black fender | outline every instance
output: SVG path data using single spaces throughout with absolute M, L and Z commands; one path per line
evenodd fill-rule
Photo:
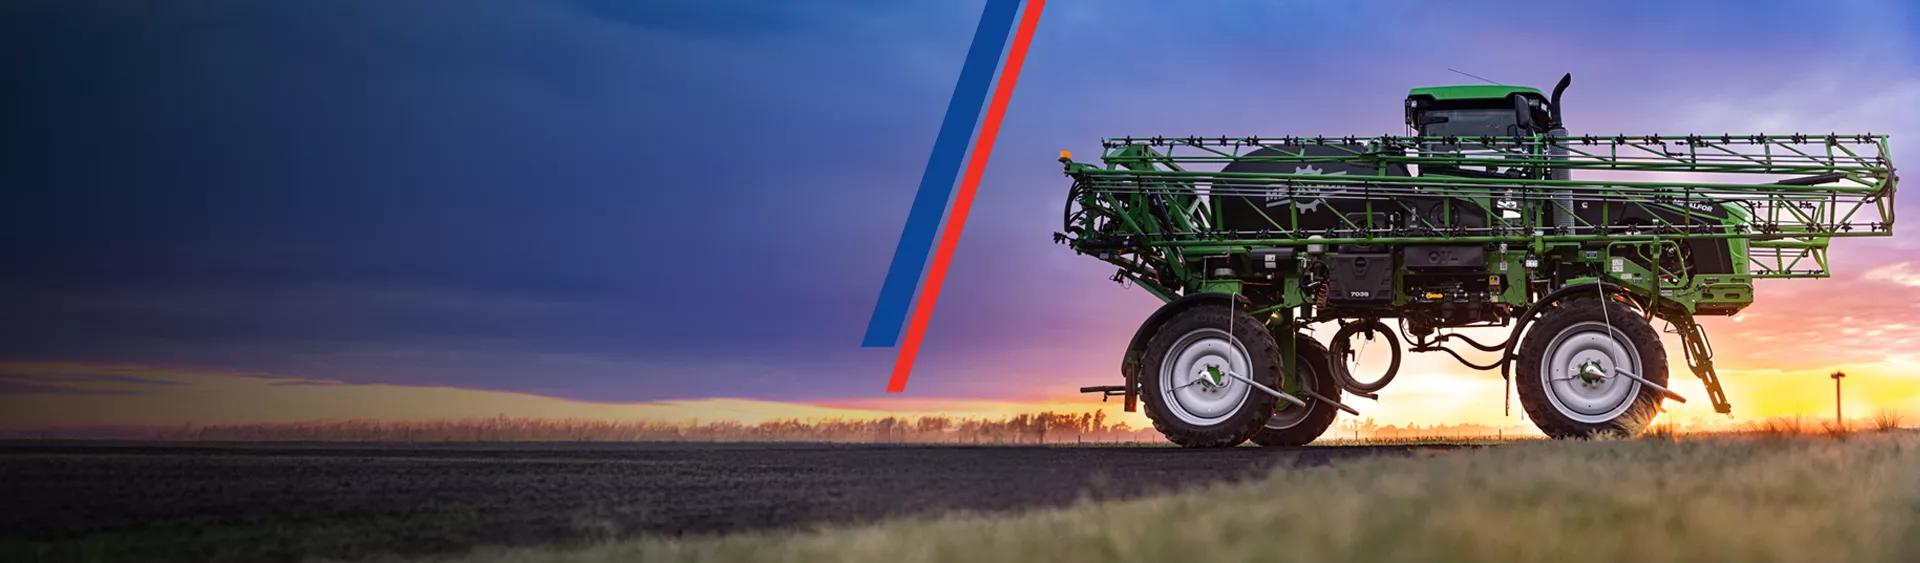
M 1238 301 L 1238 306 L 1247 307 L 1251 302 L 1243 295 L 1209 292 L 1189 294 L 1168 302 L 1152 313 L 1135 332 L 1122 356 L 1121 373 L 1125 383 L 1124 408 L 1125 412 L 1135 412 L 1139 391 L 1138 385 L 1139 363 L 1148 342 L 1163 324 L 1177 313 L 1193 307 L 1210 304 L 1225 306 L 1232 301 Z

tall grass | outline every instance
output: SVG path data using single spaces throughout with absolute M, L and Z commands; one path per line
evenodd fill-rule
M 1905 420 L 1903 416 L 1896 411 L 1888 410 L 1881 410 L 1875 414 L 1871 420 L 1871 425 L 1876 431 L 1887 432 L 1901 429 L 1905 427 Z
M 1008 516 L 955 515 L 898 521 L 860 528 L 762 533 L 705 538 L 625 540 L 583 549 L 522 549 L 482 551 L 458 558 L 471 561 L 872 561 L 876 562 L 1043 561 L 1048 563 L 1162 561 L 1550 561 L 1558 563 L 1648 561 L 1911 561 L 1920 544 L 1920 433 L 1894 432 L 1837 440 L 1783 433 L 1778 439 L 1710 438 L 1522 442 L 1508 446 L 1402 458 L 1379 457 L 1310 468 L 1282 468 L 1267 479 L 1129 501 L 1087 502 L 1072 507 Z

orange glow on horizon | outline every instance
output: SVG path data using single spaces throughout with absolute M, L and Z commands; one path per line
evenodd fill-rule
M 9 387 L 0 397 L 0 429 L 237 424 L 362 419 L 406 421 L 509 417 L 589 420 L 726 421 L 755 424 L 774 420 L 942 416 L 994 419 L 1045 411 L 1075 414 L 1098 410 L 1137 429 L 1150 426 L 1143 414 L 1121 412 L 1120 401 L 1075 393 L 1077 385 L 1107 382 L 1112 372 L 1088 367 L 1086 380 L 1065 381 L 1053 376 L 1010 371 L 1003 378 L 1047 383 L 1016 385 L 1025 395 L 950 397 L 881 395 L 798 401 L 722 397 L 625 403 L 583 401 L 525 393 L 440 386 L 346 383 L 325 379 L 158 366 L 69 363 L 0 363 L 0 376 Z M 1831 371 L 1845 370 L 1844 397 L 1848 419 L 1865 419 L 1887 410 L 1910 420 L 1920 419 L 1920 374 L 1910 368 L 1920 356 L 1920 324 L 1907 321 L 1920 309 L 1920 285 L 1909 262 L 1890 261 L 1849 278 L 1761 284 L 1759 303 L 1734 318 L 1702 318 L 1712 334 L 1721 378 L 1735 409 L 1732 418 L 1713 413 L 1700 383 L 1687 369 L 1676 337 L 1665 335 L 1670 386 L 1691 402 L 1668 402 L 1660 421 L 1681 429 L 1722 429 L 1771 417 L 1800 417 L 1816 422 L 1831 419 L 1833 395 Z M 1377 401 L 1347 400 L 1377 426 L 1475 425 L 1518 433 L 1534 432 L 1516 404 L 1510 416 L 1502 412 L 1502 392 L 1510 392 L 1495 372 L 1470 371 L 1439 354 L 1406 355 L 1401 374 Z M 1114 343 L 1079 346 L 1092 359 Z M 966 359 L 965 369 L 995 370 L 975 357 Z M 1469 334 L 1497 341 L 1505 335 L 1482 332 Z M 1074 343 L 1048 343 L 1049 348 L 1076 347 Z M 1021 363 L 1017 350 L 1002 356 Z
M 57 391 L 7 394 L 7 408 L 0 410 L 0 429 L 206 425 L 366 419 L 412 421 L 507 417 L 590 420 L 644 420 L 668 422 L 737 422 L 750 425 L 777 420 L 861 419 L 934 416 L 994 419 L 1035 412 L 1080 413 L 1104 409 L 1109 419 L 1142 429 L 1150 424 L 1141 413 L 1122 413 L 1119 402 L 1075 395 L 1023 400 L 911 397 L 880 397 L 811 402 L 786 402 L 736 398 L 712 398 L 632 403 L 600 403 L 509 392 L 446 387 L 343 383 L 321 380 L 132 366 L 47 363 L 0 365 L 15 380 L 31 381 Z M 1713 414 L 1696 382 L 1681 367 L 1674 387 L 1694 401 L 1686 404 L 1669 402 L 1660 421 L 1681 430 L 1714 430 L 1772 417 L 1802 417 L 1813 422 L 1825 421 L 1832 414 L 1832 370 L 1722 370 L 1737 414 L 1734 418 Z M 1360 400 L 1350 402 L 1378 426 L 1432 426 L 1463 424 L 1506 429 L 1512 434 L 1533 433 L 1516 404 L 1513 416 L 1502 416 L 1498 375 L 1409 372 L 1376 403 Z M 1864 419 L 1883 411 L 1897 412 L 1910 421 L 1920 414 L 1920 379 L 1888 364 L 1846 364 L 1845 400 L 1849 419 Z

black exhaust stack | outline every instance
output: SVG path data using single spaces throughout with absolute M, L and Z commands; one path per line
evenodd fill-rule
M 1566 73 L 1553 89 L 1549 100 L 1550 108 L 1550 128 L 1563 128 L 1564 126 L 1561 104 L 1562 93 L 1570 86 L 1571 80 L 1571 73 Z

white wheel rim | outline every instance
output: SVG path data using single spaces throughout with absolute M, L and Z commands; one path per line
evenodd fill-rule
M 1171 414 L 1184 422 L 1199 426 L 1211 426 L 1228 420 L 1245 402 L 1252 387 L 1237 379 L 1224 376 L 1217 385 L 1209 373 L 1211 369 L 1252 377 L 1249 355 L 1241 344 L 1224 330 L 1204 327 L 1185 334 L 1170 348 L 1160 368 L 1160 391 Z
M 1584 423 L 1605 423 L 1617 418 L 1631 407 L 1642 386 L 1638 381 L 1617 374 L 1616 370 L 1638 373 L 1642 366 L 1638 353 L 1623 331 L 1601 322 L 1590 321 L 1573 325 L 1561 331 L 1547 346 L 1539 371 L 1549 403 L 1563 416 Z M 1581 377 L 1581 373 L 1587 365 L 1594 365 L 1605 375 L 1596 379 Z

